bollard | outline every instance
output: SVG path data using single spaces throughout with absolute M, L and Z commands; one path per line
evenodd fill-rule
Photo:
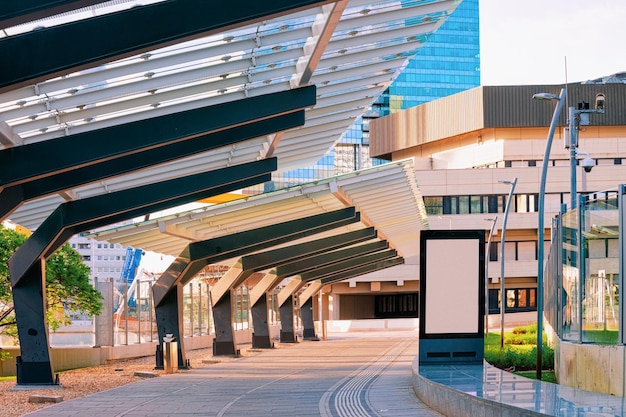
M 177 343 L 175 339 L 172 334 L 167 334 L 163 341 L 163 361 L 165 373 L 169 374 L 178 372 L 178 352 Z

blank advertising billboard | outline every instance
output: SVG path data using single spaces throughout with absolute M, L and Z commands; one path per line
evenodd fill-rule
M 477 319 L 479 315 L 479 308 L 478 304 L 479 296 L 478 280 L 479 268 L 478 250 L 479 242 L 475 239 L 432 239 L 427 241 L 426 285 L 425 314 L 427 318 L 425 332 L 431 334 L 454 333 L 477 333 L 479 325 Z
M 484 322 L 485 230 L 434 231 L 421 231 L 420 249 L 420 363 L 463 362 L 477 362 L 482 360 Z

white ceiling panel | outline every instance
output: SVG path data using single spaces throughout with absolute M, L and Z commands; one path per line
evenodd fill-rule
M 311 166 L 329 151 L 353 123 L 393 80 L 408 58 L 416 52 L 459 4 L 453 0 L 421 0 L 389 1 L 341 0 L 331 5 L 317 7 L 188 42 L 183 42 L 0 94 L 0 149 L 44 141 L 153 117 L 291 89 L 294 81 L 317 85 L 318 105 L 305 112 L 306 122 L 304 126 L 285 132 L 270 155 L 278 157 L 279 171 Z M 254 161 L 266 157 L 271 145 L 270 138 L 260 137 L 235 146 L 220 149 L 69 190 L 22 204 L 9 218 L 13 221 L 34 230 L 63 201 L 88 197 L 208 170 Z M 118 8 L 130 7 L 137 2 L 119 0 L 79 10 L 71 18 L 82 19 L 89 14 L 109 13 Z M 10 36 L 41 25 L 58 24 L 60 18 L 55 17 L 13 28 L 7 28 L 0 37 Z M 303 68 L 311 71 L 310 77 L 303 77 Z

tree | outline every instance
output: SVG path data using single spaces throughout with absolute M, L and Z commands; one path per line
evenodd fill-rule
M 92 285 L 89 281 L 89 267 L 83 263 L 81 255 L 68 244 L 66 244 L 46 260 L 46 285 L 47 321 L 50 328 L 55 331 L 62 325 L 71 324 L 72 315 L 77 313 L 86 314 L 92 316 L 100 314 L 102 307 L 102 296 Z M 0 226 L 0 333 L 8 336 L 17 337 L 17 330 L 14 313 L 8 265 L 8 260 L 13 254 L 26 240 L 26 236 L 14 230 Z

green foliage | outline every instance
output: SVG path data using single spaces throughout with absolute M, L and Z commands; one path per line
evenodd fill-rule
M 485 360 L 497 368 L 504 369 L 515 367 L 515 371 L 536 370 L 537 360 L 537 351 L 536 347 L 537 335 L 537 325 L 530 325 L 523 327 L 516 328 L 509 332 L 505 332 L 504 343 L 504 349 L 500 348 L 500 333 L 490 333 L 485 339 Z M 542 348 L 542 369 L 550 370 L 554 368 L 554 350 L 547 345 L 547 339 L 544 333 Z
M 59 326 L 71 324 L 72 313 L 81 313 L 93 316 L 100 314 L 102 307 L 102 296 L 92 285 L 89 281 L 89 269 L 82 261 L 82 256 L 67 244 L 46 260 L 46 288 L 47 318 L 50 328 L 55 331 Z M 0 333 L 8 336 L 17 337 L 8 265 L 8 260 L 19 247 L 26 241 L 27 237 L 14 230 L 6 228 L 0 226 Z
M 545 382 L 558 383 L 556 379 L 556 374 L 552 371 L 544 371 L 542 370 L 541 380 Z M 513 372 L 517 375 L 518 375 L 531 379 L 536 379 L 536 371 L 528 372 L 530 371 L 524 371 L 522 372 Z

